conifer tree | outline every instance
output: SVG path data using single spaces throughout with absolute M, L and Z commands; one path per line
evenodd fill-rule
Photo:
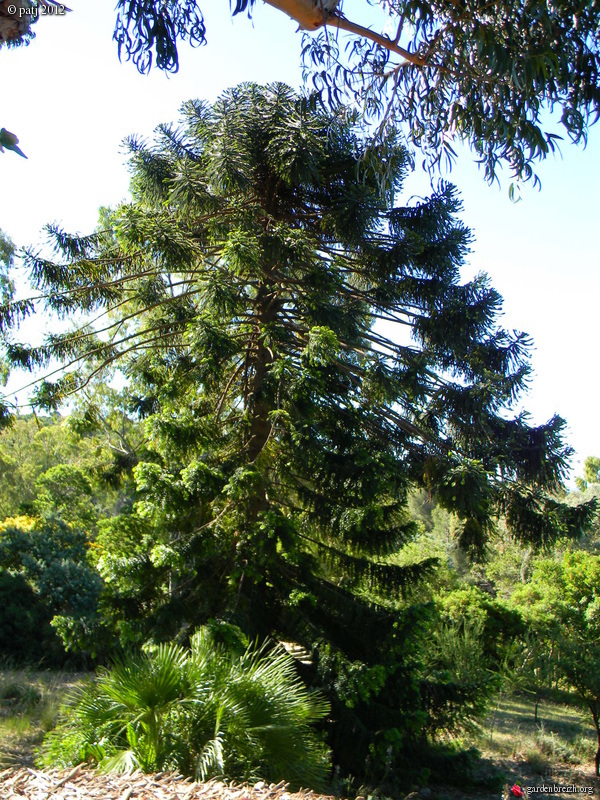
M 393 137 L 374 143 L 359 137 L 353 115 L 320 111 L 281 84 L 264 88 L 246 84 L 226 92 L 215 104 L 187 102 L 180 127 L 161 126 L 153 143 L 130 139 L 133 201 L 103 214 L 101 228 L 89 236 L 71 236 L 53 225 L 54 256 L 30 252 L 26 260 L 39 296 L 4 305 L 5 328 L 41 307 L 65 317 L 85 313 L 88 324 L 50 336 L 41 348 L 11 340 L 7 354 L 12 363 L 33 369 L 58 358 L 65 368 L 61 378 L 41 382 L 34 402 L 51 409 L 105 368 L 120 367 L 128 378 L 132 410 L 146 419 L 150 456 L 135 468 L 142 507 L 166 535 L 161 552 L 172 565 L 167 596 L 178 622 L 196 625 L 211 616 L 229 617 L 250 631 L 319 647 L 319 680 L 333 695 L 335 753 L 352 770 L 358 758 L 384 763 L 409 735 L 424 730 L 428 711 L 457 699 L 451 687 L 428 691 L 420 683 L 406 640 L 420 614 L 401 599 L 434 566 L 429 560 L 402 566 L 395 555 L 414 530 L 405 505 L 409 485 L 423 485 L 461 518 L 462 545 L 481 555 L 495 514 L 503 511 L 516 537 L 541 544 L 560 532 L 575 536 L 590 510 L 565 508 L 548 494 L 559 487 L 570 451 L 561 442 L 562 420 L 556 417 L 536 429 L 510 410 L 527 378 L 527 336 L 497 326 L 501 300 L 484 275 L 461 284 L 460 271 L 471 237 L 456 215 L 461 207 L 453 187 L 444 184 L 429 198 L 404 207 L 397 201 L 410 159 Z M 382 162 L 390 181 L 379 177 Z

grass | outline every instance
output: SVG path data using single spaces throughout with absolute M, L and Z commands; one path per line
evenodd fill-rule
M 0 673 L 0 768 L 15 766 L 33 766 L 37 749 L 45 734 L 55 726 L 58 716 L 59 707 L 66 694 L 81 678 L 79 674 L 25 669 L 2 669 Z
M 573 767 L 589 768 L 593 761 L 596 748 L 596 736 L 591 720 L 583 710 L 573 705 L 545 700 L 538 704 L 536 721 L 534 698 L 526 695 L 500 696 L 484 724 L 480 727 L 474 743 L 485 757 L 500 759 L 505 758 L 527 763 L 535 774 L 549 774 L 556 769 L 564 770 Z

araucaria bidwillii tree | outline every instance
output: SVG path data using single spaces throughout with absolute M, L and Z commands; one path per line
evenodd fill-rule
M 35 368 L 57 358 L 66 365 L 63 377 L 39 385 L 36 402 L 51 408 L 104 368 L 118 365 L 128 378 L 132 409 L 146 418 L 151 456 L 135 468 L 143 508 L 165 536 L 151 563 L 168 565 L 169 618 L 194 626 L 213 616 L 226 617 L 255 632 L 319 647 L 320 682 L 332 695 L 336 757 L 356 773 L 366 757 L 387 765 L 407 735 L 424 730 L 431 704 L 451 702 L 451 686 L 432 691 L 420 684 L 405 640 L 415 616 L 397 599 L 433 566 L 429 561 L 403 566 L 395 555 L 414 530 L 404 503 L 411 483 L 425 485 L 462 519 L 462 545 L 481 553 L 495 512 L 503 511 L 515 535 L 531 542 L 561 533 L 577 534 L 584 511 L 565 509 L 546 495 L 559 485 L 568 453 L 561 443 L 561 419 L 535 429 L 509 411 L 525 382 L 527 337 L 497 327 L 501 300 L 483 275 L 461 284 L 459 273 L 471 236 L 456 216 L 460 204 L 452 187 L 444 185 L 430 198 L 403 208 L 396 200 L 408 166 L 407 153 L 391 138 L 373 144 L 357 135 L 353 116 L 321 112 L 284 85 L 244 85 L 226 92 L 213 106 L 198 101 L 185 104 L 181 127 L 161 127 L 153 144 L 131 139 L 133 201 L 103 214 L 101 230 L 84 238 L 52 228 L 55 258 L 29 253 L 27 261 L 39 298 L 6 305 L 3 319 L 13 324 L 40 305 L 64 317 L 84 311 L 93 321 L 70 332 L 54 334 L 39 348 L 11 341 L 7 354 L 14 364 Z M 377 171 L 382 162 L 391 181 L 383 184 Z M 348 727 L 343 748 L 337 734 Z

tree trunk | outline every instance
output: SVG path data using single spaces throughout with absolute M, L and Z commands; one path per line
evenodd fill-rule
M 271 425 L 268 415 L 272 409 L 268 403 L 263 399 L 264 384 L 268 369 L 272 360 L 272 356 L 259 335 L 256 356 L 254 362 L 254 372 L 249 399 L 249 405 L 251 416 L 248 449 L 248 463 L 254 463 L 264 447 L 269 437 Z
M 247 397 L 247 403 L 250 419 L 247 447 L 248 464 L 254 464 L 264 448 L 271 434 L 272 423 L 268 416 L 273 409 L 273 403 L 265 396 L 267 375 L 274 358 L 273 352 L 264 344 L 263 327 L 276 319 L 278 306 L 276 296 L 270 287 L 264 286 L 259 289 L 256 304 L 256 337 L 253 343 L 254 351 L 251 362 L 253 372 Z M 268 503 L 265 486 L 260 486 L 248 507 L 249 519 L 254 520 L 260 512 L 266 510 Z
M 597 741 L 597 748 L 595 756 L 595 775 L 600 778 L 600 717 L 598 711 L 597 704 L 590 701 L 589 706 L 593 719 L 596 731 Z
M 526 583 L 527 581 L 529 571 L 533 554 L 533 548 L 529 547 L 526 551 L 524 556 L 522 562 L 520 570 L 520 578 L 522 583 Z
M 254 353 L 250 362 L 253 369 L 253 374 L 246 400 L 246 404 L 250 414 L 250 427 L 248 443 L 248 463 L 254 463 L 264 447 L 269 437 L 272 427 L 269 415 L 272 410 L 272 403 L 267 402 L 264 397 L 266 376 L 274 358 L 272 350 L 265 345 L 263 333 L 264 327 L 276 319 L 279 306 L 276 290 L 271 286 L 263 284 L 258 290 L 255 307 L 256 327 L 256 335 L 253 343 Z

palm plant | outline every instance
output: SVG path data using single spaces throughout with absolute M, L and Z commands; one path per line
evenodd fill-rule
M 150 647 L 140 655 L 124 657 L 82 688 L 65 714 L 62 723 L 46 739 L 43 754 L 44 763 L 68 765 L 86 759 L 106 770 L 127 771 L 138 768 L 148 772 L 171 768 L 204 780 L 213 777 L 244 780 L 267 779 L 314 787 L 322 785 L 327 775 L 327 754 L 312 726 L 328 712 L 325 701 L 307 691 L 296 674 L 293 659 L 282 649 L 248 647 L 241 656 L 233 655 L 215 643 L 205 629 L 193 635 L 190 650 L 173 643 Z

